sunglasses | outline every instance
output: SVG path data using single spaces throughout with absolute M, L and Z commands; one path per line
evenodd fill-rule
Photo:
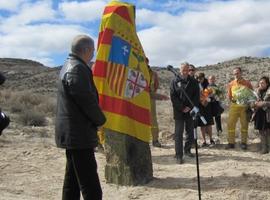
M 189 69 L 189 71 L 196 71 L 193 69 Z

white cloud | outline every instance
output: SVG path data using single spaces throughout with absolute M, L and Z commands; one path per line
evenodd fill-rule
M 0 40 L 1 42 L 0 57 L 11 57 L 33 59 L 49 66 L 53 66 L 56 65 L 55 60 L 52 58 L 59 54 L 69 53 L 70 43 L 73 37 L 78 34 L 86 34 L 92 31 L 79 24 L 64 24 L 65 21 L 57 18 L 57 10 L 52 9 L 52 1 L 37 1 L 31 3 L 27 2 L 20 5 L 19 11 L 9 17 L 2 17 L 0 24 Z
M 38 22 L 44 20 L 49 20 L 54 19 L 56 13 L 51 7 L 53 2 L 49 1 L 38 1 L 40 2 L 32 3 L 27 3 L 22 5 L 19 12 L 6 19 L 2 24 L 6 28 L 10 27 L 13 28 L 19 25 L 24 25 L 29 23 Z
M 61 10 L 66 18 L 67 19 L 73 21 L 80 22 L 89 21 L 93 21 L 101 18 L 104 8 L 107 3 L 107 1 L 103 0 L 92 0 L 94 1 L 79 2 L 75 1 L 69 2 L 64 2 L 59 5 L 60 10 Z
M 166 12 L 160 12 L 143 9 L 138 11 L 137 18 L 139 24 L 151 26 L 150 28 L 139 31 L 139 36 L 144 47 L 145 52 L 150 59 L 152 65 L 163 65 L 172 64 L 177 66 L 183 61 L 188 61 L 197 65 L 201 65 L 210 64 L 240 56 L 259 56 L 265 49 L 270 48 L 270 38 L 268 34 L 270 31 L 270 11 L 269 13 L 270 2 L 265 0 L 241 0 L 237 1 L 216 2 L 212 1 L 208 4 L 204 4 L 200 11 L 196 11 L 195 4 L 192 4 L 194 10 L 188 10 L 183 13 L 173 15 Z M 201 4 L 197 4 L 199 7 Z
M 28 0 L 1 0 L 0 3 L 0 10 L 4 10 L 13 11 L 17 10 L 19 6 L 23 3 L 28 2 Z
M 163 4 L 159 4 L 155 1 L 151 0 L 144 1 L 140 0 L 136 2 L 137 9 L 136 18 L 137 23 L 141 29 L 138 33 L 139 37 L 146 53 L 150 60 L 150 65 L 159 65 L 164 66 L 170 64 L 177 66 L 183 61 L 187 61 L 198 65 L 202 65 L 215 63 L 240 56 L 259 56 L 266 52 L 270 52 L 265 50 L 270 48 L 270 14 L 269 9 L 270 5 L 270 1 L 266 0 L 254 0 L 220 1 L 210 0 L 199 3 L 195 2 L 191 3 L 187 0 L 163 1 Z M 98 26 L 97 22 L 101 17 L 104 7 L 108 0 L 71 1 L 61 1 L 57 6 L 53 7 L 53 0 L 0 0 L 0 9 L 4 9 L 10 11 L 9 15 L 5 16 L 0 14 L 0 57 L 16 57 L 34 59 L 49 65 L 55 65 L 54 55 L 62 54 L 68 51 L 70 42 L 74 35 L 85 33 L 98 33 Z M 97 35 L 92 35 L 96 40 Z M 151 2 L 154 6 L 149 6 Z
M 75 35 L 80 34 L 87 33 L 88 31 L 79 26 L 65 25 L 59 25 L 43 24 L 41 25 L 20 27 L 13 32 L 1 36 L 1 46 L 0 53 L 1 57 L 12 57 L 33 59 L 41 62 L 44 64 L 51 66 L 55 65 L 51 57 L 59 53 L 68 52 L 70 47 L 70 43 L 72 39 Z

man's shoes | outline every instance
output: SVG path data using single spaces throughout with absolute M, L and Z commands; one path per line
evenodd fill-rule
M 268 149 L 264 148 L 260 151 L 261 154 L 265 154 L 269 153 Z
M 210 143 L 211 145 L 215 145 L 215 141 L 212 139 L 211 138 Z
M 205 142 L 203 142 L 201 146 L 202 147 L 207 147 L 209 145 Z
M 179 156 L 176 156 L 176 163 L 179 164 L 183 164 L 184 162 L 183 158 Z
M 157 140 L 155 141 L 153 141 L 152 144 L 155 148 L 156 147 L 161 148 L 161 145 L 159 141 Z
M 225 148 L 226 149 L 234 149 L 235 147 L 235 145 L 230 143 L 229 142 Z
M 241 143 L 241 148 L 242 150 L 246 150 L 247 148 L 247 144 L 245 143 Z
M 190 152 L 191 151 L 186 151 L 188 152 L 185 152 L 185 155 L 191 158 L 195 157 L 193 156 L 195 155 Z

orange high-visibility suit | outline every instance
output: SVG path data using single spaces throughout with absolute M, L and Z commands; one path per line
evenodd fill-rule
M 228 88 L 228 96 L 231 103 L 230 105 L 228 119 L 228 125 L 227 123 L 228 131 L 228 143 L 231 144 L 235 144 L 235 132 L 236 124 L 238 120 L 238 118 L 240 118 L 241 130 L 241 143 L 247 144 L 248 130 L 248 122 L 246 112 L 248 105 L 242 104 L 236 104 L 236 98 L 235 91 L 242 87 L 246 87 L 252 89 L 252 85 L 249 81 L 244 79 L 239 79 L 241 80 L 234 80 L 229 83 Z

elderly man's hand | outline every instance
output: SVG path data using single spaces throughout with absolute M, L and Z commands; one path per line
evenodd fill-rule
M 192 109 L 188 107 L 185 107 L 182 111 L 182 112 L 187 113 Z

